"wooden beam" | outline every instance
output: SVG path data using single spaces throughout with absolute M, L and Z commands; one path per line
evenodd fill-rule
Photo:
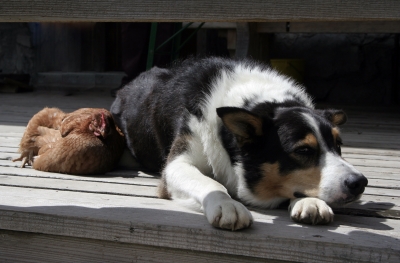
M 205 23 L 202 27 L 202 29 L 236 29 L 237 24 L 233 22 L 207 22 L 209 23 Z M 188 27 L 194 29 L 198 28 L 201 23 L 200 22 L 196 22 L 192 24 Z M 181 25 L 184 26 L 189 23 L 187 22 L 185 22 Z
M 352 21 L 348 22 L 338 21 L 332 22 L 280 22 L 262 23 L 258 23 L 257 32 L 262 33 L 283 33 L 287 32 L 294 33 L 400 33 L 400 21 Z
M 0 248 L 1 246 L 0 261 L 3 262 L 28 261 L 33 262 L 58 262 L 62 263 L 79 262 L 95 263 L 100 262 L 114 262 L 125 263 L 134 262 L 173 263 L 188 262 L 205 263 L 209 262 L 230 263 L 283 263 L 283 261 L 263 259 L 251 257 L 209 252 L 199 252 L 191 250 L 175 249 L 133 244 L 80 238 L 67 237 L 55 235 L 47 235 L 32 233 L 0 230 Z
M 380 1 L 372 0 L 325 1 L 303 0 L 284 0 L 280 1 L 266 0 L 252 0 L 248 1 L 236 0 L 205 0 L 201 1 L 189 0 L 156 0 L 152 1 L 134 0 L 73 0 L 69 1 L 57 0 L 15 0 L 11 1 L 1 0 L 0 5 L 0 22 L 43 22 L 76 21 L 94 22 L 103 21 L 144 21 L 173 22 L 196 21 L 255 22 L 320 21 L 366 21 L 400 20 L 400 1 L 394 0 L 384 0 Z
M 280 260 L 300 262 L 335 262 L 339 261 L 356 262 L 400 262 L 400 244 L 398 230 L 400 226 L 398 219 L 368 217 L 358 218 L 346 215 L 336 215 L 335 222 L 329 226 L 299 226 L 291 221 L 285 210 L 252 211 L 255 221 L 251 228 L 236 232 L 219 230 L 210 226 L 203 215 L 189 210 L 173 202 L 167 200 L 125 196 L 50 190 L 18 187 L 0 186 L 0 197 L 2 201 L 0 208 L 0 229 L 49 235 L 96 240 L 103 242 L 115 242 L 154 247 L 156 250 L 167 249 L 189 250 L 198 253 L 216 253 L 242 257 L 253 257 L 261 259 Z M 25 254 L 15 253 L 18 257 Z

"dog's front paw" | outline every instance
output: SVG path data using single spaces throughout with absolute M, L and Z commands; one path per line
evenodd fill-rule
M 247 208 L 242 204 L 232 199 L 228 195 L 218 193 L 214 193 L 209 196 L 204 204 L 204 212 L 210 224 L 215 227 L 232 230 L 237 230 L 249 227 L 253 222 L 253 218 L 251 214 Z
M 333 221 L 334 214 L 331 208 L 322 200 L 315 198 L 308 197 L 306 198 L 302 198 L 296 199 L 291 201 L 291 203 L 289 207 L 290 215 L 293 220 L 297 222 L 311 224 L 315 225 L 316 224 L 327 224 Z

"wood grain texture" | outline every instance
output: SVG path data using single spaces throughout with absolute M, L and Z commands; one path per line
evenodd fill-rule
M 257 32 L 262 33 L 284 33 L 288 32 L 293 33 L 400 33 L 400 21 L 371 21 L 335 22 L 329 21 L 331 22 L 294 22 L 289 24 L 282 22 L 258 23 L 257 28 Z
M 135 184 L 132 179 L 130 183 L 122 183 L 102 181 L 98 180 L 92 181 L 83 181 L 75 180 L 71 175 L 69 180 L 64 179 L 60 179 L 33 177 L 11 176 L 2 176 L 1 179 L 0 185 L 12 187 L 20 187 L 34 189 L 42 189 L 59 190 L 69 192 L 77 192 L 88 193 L 105 194 L 129 196 L 137 196 L 142 197 L 157 198 L 157 189 L 156 185 L 144 185 L 139 182 Z
M 168 248 L 187 249 L 198 251 L 292 261 L 321 262 L 337 261 L 344 258 L 349 261 L 366 262 L 398 262 L 400 258 L 400 232 L 390 230 L 400 228 L 399 220 L 375 218 L 360 218 L 344 215 L 336 215 L 336 222 L 328 226 L 300 226 L 290 220 L 285 210 L 252 211 L 256 223 L 250 228 L 239 232 L 221 231 L 210 226 L 202 214 L 192 212 L 173 202 L 166 200 L 158 200 L 152 202 L 146 198 L 114 196 L 108 195 L 33 189 L 17 189 L 10 187 L 0 187 L 0 195 L 3 200 L 0 211 L 0 229 L 93 239 Z
M 130 263 L 134 262 L 165 263 L 193 262 L 200 263 L 218 262 L 221 263 L 255 263 L 259 262 L 270 263 L 283 263 L 283 261 L 270 260 L 217 253 L 203 252 L 198 252 L 191 250 L 172 249 L 125 243 L 80 238 L 62 237 L 54 235 L 49 235 L 9 231 L 0 231 L 0 262 L 54 262 L 67 263 L 76 262 L 89 263 L 107 262 Z
M 352 147 L 343 146 L 343 156 L 368 177 L 369 183 L 361 200 L 342 208 L 335 208 L 335 221 L 326 226 L 299 225 L 291 220 L 286 209 L 267 210 L 249 208 L 256 221 L 251 228 L 236 232 L 220 230 L 210 226 L 203 214 L 186 208 L 174 202 L 155 198 L 155 192 L 159 176 L 136 171 L 118 169 L 105 175 L 91 176 L 77 176 L 36 171 L 30 168 L 22 169 L 9 160 L 17 155 L 18 144 L 29 118 L 47 104 L 73 110 L 83 106 L 108 107 L 112 100 L 108 94 L 77 94 L 71 97 L 48 93 L 33 92 L 28 94 L 1 94 L 0 99 L 0 261 L 31 262 L 55 261 L 64 262 L 178 262 L 278 262 L 278 260 L 296 262 L 400 262 L 400 149 L 392 149 L 399 141 L 400 119 L 397 111 L 373 110 L 366 109 L 349 111 L 349 121 L 342 129 L 344 142 L 356 145 Z M 368 148 L 372 142 L 376 148 Z
M 261 0 L 242 1 L 238 0 L 206 0 L 202 1 L 172 0 L 157 0 L 153 1 L 133 0 L 115 0 L 111 1 L 103 0 L 64 1 L 60 0 L 16 0 L 10 1 L 2 0 L 0 4 L 0 22 L 21 22 L 90 21 L 151 21 L 166 22 L 170 21 L 181 22 L 193 21 L 252 22 L 325 21 L 348 21 L 371 20 L 400 20 L 400 2 L 395 0 L 374 1 L 376 0 L 322 1 L 281 0 L 283 1 Z

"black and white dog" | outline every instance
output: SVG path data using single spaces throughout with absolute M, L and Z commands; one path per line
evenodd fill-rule
M 110 111 L 126 136 L 128 148 L 141 164 L 154 171 L 162 171 L 162 182 L 159 188 L 159 197 L 170 198 L 201 207 L 210 224 L 216 227 L 235 230 L 250 226 L 253 220 L 252 215 L 243 204 L 267 208 L 273 208 L 289 198 L 291 218 L 300 223 L 324 224 L 333 221 L 332 206 L 342 205 L 359 199 L 368 181 L 363 175 L 341 157 L 341 140 L 338 126 L 346 121 L 346 114 L 340 110 L 315 110 L 312 101 L 301 86 L 267 67 L 251 61 L 241 61 L 220 58 L 190 59 L 170 69 L 155 68 L 143 73 L 119 91 Z

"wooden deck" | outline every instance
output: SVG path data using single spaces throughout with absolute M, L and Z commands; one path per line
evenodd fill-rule
M 35 92 L 22 94 L 0 94 L 0 262 L 277 262 L 284 261 L 307 262 L 400 262 L 400 111 L 393 109 L 368 109 L 346 108 L 350 122 L 342 128 L 344 141 L 343 156 L 367 176 L 369 183 L 361 202 L 336 210 L 335 222 L 327 226 L 313 226 L 297 224 L 291 221 L 286 209 L 270 210 L 251 209 L 256 222 L 251 228 L 241 231 L 233 232 L 216 229 L 210 226 L 203 215 L 184 208 L 171 201 L 157 199 L 155 195 L 158 177 L 140 172 L 120 169 L 105 175 L 93 176 L 76 176 L 36 171 L 30 168 L 18 168 L 19 163 L 14 163 L 9 160 L 18 156 L 17 152 L 19 141 L 30 117 L 45 106 L 56 106 L 69 112 L 81 107 L 109 107 L 113 99 L 106 93 L 83 92 L 70 96 L 54 93 Z

